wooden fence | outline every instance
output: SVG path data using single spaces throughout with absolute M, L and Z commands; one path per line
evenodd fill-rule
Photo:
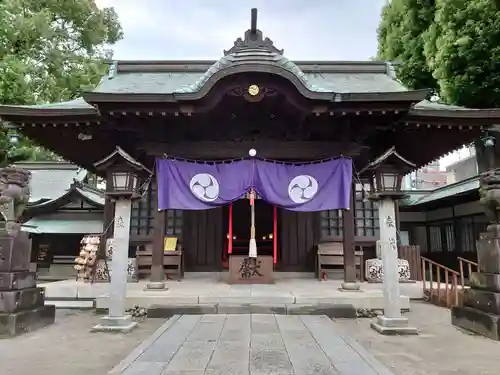
M 399 247 L 398 254 L 398 258 L 406 260 L 409 262 L 410 272 L 411 279 L 417 281 L 422 281 L 423 279 L 422 271 L 421 256 L 420 247 L 417 245 L 405 245 Z

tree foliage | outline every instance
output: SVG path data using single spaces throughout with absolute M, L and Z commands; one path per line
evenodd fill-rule
M 93 0 L 0 0 L 0 104 L 24 105 L 65 101 L 76 98 L 80 90 L 94 87 L 105 72 L 104 60 L 111 57 L 108 48 L 122 38 L 122 32 L 117 15 L 113 8 L 99 9 Z M 11 151 L 17 153 L 15 158 L 52 157 L 49 153 L 33 145 L 29 140 L 23 138 Z M 0 131 L 0 144 L 8 141 L 7 130 Z M 0 150 L 0 159 L 8 159 L 6 154 Z
M 391 4 L 385 6 L 382 13 L 382 19 L 379 29 L 379 58 L 397 61 L 399 77 L 405 85 L 411 88 L 434 88 L 442 100 L 448 103 L 476 108 L 500 107 L 500 10 L 496 1 L 490 0 L 393 0 Z
M 428 67 L 424 53 L 425 40 L 423 36 L 433 21 L 435 8 L 435 0 L 394 0 L 383 8 L 378 33 L 378 51 L 380 59 L 395 62 L 397 75 L 404 84 L 414 89 L 437 88 L 436 80 L 432 77 L 432 72 Z

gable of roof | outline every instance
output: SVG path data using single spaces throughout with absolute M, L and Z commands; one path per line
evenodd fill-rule
M 116 61 L 116 73 L 104 78 L 94 91 L 98 93 L 121 94 L 168 94 L 192 92 L 200 88 L 202 83 L 222 68 L 220 62 L 212 61 Z M 306 85 L 311 91 L 335 93 L 364 93 L 403 92 L 408 90 L 388 73 L 388 63 L 375 61 L 361 62 L 324 62 L 305 61 L 294 63 L 283 57 L 276 64 L 282 64 L 283 68 L 301 76 Z
M 31 174 L 30 188 L 31 192 L 29 202 L 31 204 L 39 202 L 48 201 L 59 198 L 66 193 L 74 181 L 83 181 L 89 172 L 71 163 L 63 162 L 21 162 L 15 164 L 17 167 L 29 170 Z
M 61 207 L 73 200 L 77 199 L 81 199 L 94 206 L 101 207 L 105 205 L 105 192 L 101 190 L 92 187 L 80 181 L 74 180 L 73 182 L 65 192 L 60 196 L 54 199 L 36 202 L 28 206 L 29 209 L 42 208 L 52 206 L 56 208 Z

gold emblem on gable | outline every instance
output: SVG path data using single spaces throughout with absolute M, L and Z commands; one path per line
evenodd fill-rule
M 258 95 L 260 90 L 258 86 L 254 84 L 249 86 L 248 91 L 249 95 L 254 96 Z

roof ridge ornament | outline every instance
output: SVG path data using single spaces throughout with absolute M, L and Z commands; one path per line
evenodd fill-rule
M 250 28 L 246 31 L 244 35 L 244 39 L 240 38 L 236 39 L 233 46 L 228 50 L 223 51 L 225 56 L 235 53 L 241 52 L 250 49 L 263 49 L 268 51 L 274 53 L 282 55 L 285 51 L 283 49 L 279 49 L 275 47 L 273 42 L 269 37 L 263 38 L 262 31 L 257 28 L 257 8 L 251 8 L 251 21 Z

